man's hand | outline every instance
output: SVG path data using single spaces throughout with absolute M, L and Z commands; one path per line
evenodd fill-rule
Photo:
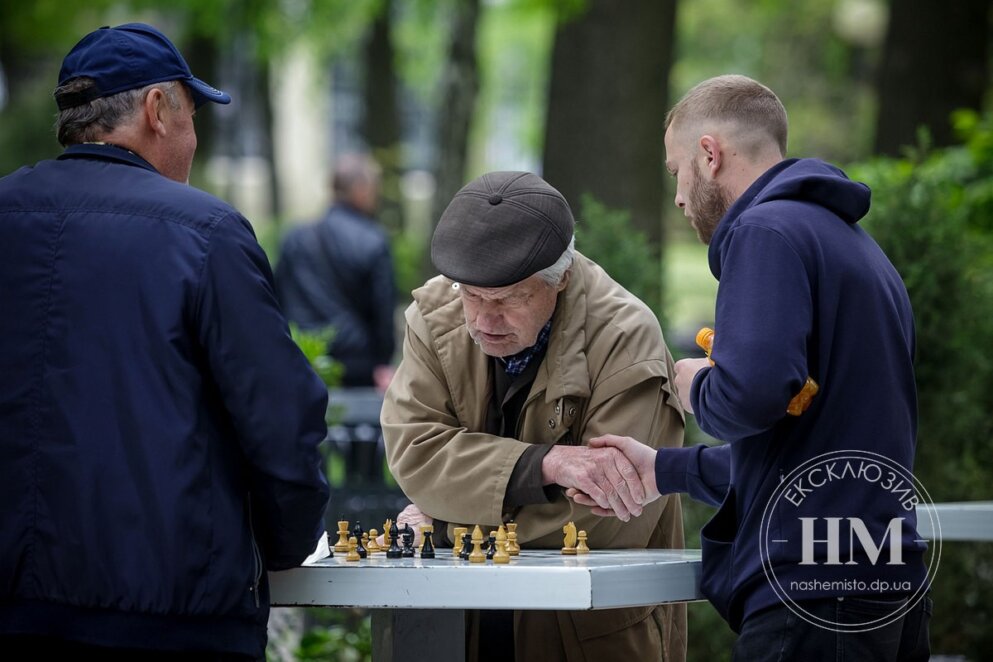
M 410 504 L 401 511 L 395 519 L 398 529 L 402 529 L 405 524 L 409 524 L 414 531 L 414 547 L 420 547 L 422 537 L 420 526 L 433 526 L 433 518 L 425 514 L 414 504 Z M 388 532 L 382 532 L 384 533 L 376 538 L 377 544 L 381 546 L 385 545 L 385 534 Z M 396 543 L 401 544 L 399 540 Z
M 555 446 L 543 457 L 542 474 L 544 484 L 556 484 L 568 488 L 572 488 L 589 496 L 597 507 L 611 511 L 623 521 L 628 521 L 631 517 L 640 515 L 645 498 L 645 491 L 642 480 L 634 466 L 621 451 L 611 447 Z
M 690 393 L 693 380 L 698 372 L 703 368 L 710 366 L 709 360 L 705 358 L 693 358 L 680 360 L 675 363 L 675 376 L 674 381 L 676 390 L 681 404 L 683 408 L 686 412 L 693 413 L 692 406 L 690 400 Z
M 655 478 L 655 460 L 657 451 L 651 447 L 641 443 L 630 437 L 622 437 L 614 435 L 606 435 L 589 440 L 590 449 L 601 449 L 612 448 L 620 451 L 636 470 L 639 477 L 644 495 L 641 505 L 652 502 L 660 497 Z M 575 488 L 571 488 L 566 491 L 567 496 L 582 505 L 591 507 L 594 514 L 601 516 L 619 516 L 615 509 L 604 509 L 598 502 L 585 492 Z

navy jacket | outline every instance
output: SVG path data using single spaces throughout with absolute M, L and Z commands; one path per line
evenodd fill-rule
M 712 367 L 701 370 L 692 384 L 691 401 L 701 429 L 727 444 L 660 450 L 656 460 L 656 480 L 662 493 L 687 491 L 695 498 L 722 507 L 701 532 L 704 561 L 703 591 L 736 630 L 748 614 L 780 602 L 763 569 L 762 554 L 766 553 L 780 585 L 804 585 L 790 596 L 796 600 L 845 595 L 913 592 L 923 580 L 923 543 L 917 541 L 916 516 L 883 491 L 880 481 L 844 476 L 843 451 L 911 471 L 916 443 L 916 394 L 912 363 L 915 341 L 911 305 L 900 276 L 875 242 L 856 224 L 869 210 L 870 192 L 866 185 L 850 181 L 840 170 L 817 160 L 785 160 L 767 171 L 734 203 L 719 224 L 709 248 L 710 269 L 719 281 Z M 861 555 L 854 564 L 824 565 L 828 546 L 820 541 L 813 546 L 819 565 L 800 566 L 803 518 L 817 518 L 817 539 L 826 540 L 824 517 L 841 518 L 840 540 L 846 557 L 849 551 L 848 517 L 860 517 L 878 545 L 892 518 L 904 518 L 899 533 L 903 565 L 871 564 Z M 795 508 L 774 499 L 778 487 L 806 462 L 815 464 L 825 457 L 835 458 L 833 480 L 808 493 L 779 491 L 801 504 Z M 798 417 L 786 416 L 786 407 L 810 374 L 821 387 L 809 410 Z M 887 580 L 896 590 L 874 591 L 869 585 L 873 579 Z M 763 539 L 763 514 L 777 513 L 765 522 L 772 534 Z M 821 484 L 827 468 L 811 479 Z M 855 474 L 864 465 L 849 465 Z
M 268 263 L 247 221 L 232 207 L 205 193 L 162 177 L 142 158 L 114 146 L 83 145 L 0 179 L 0 510 L 0 633 L 33 633 L 120 647 L 215 650 L 263 656 L 268 608 L 267 570 L 298 565 L 316 545 L 328 493 L 317 446 L 324 439 L 327 392 L 291 339 L 274 296 Z
M 322 220 L 290 231 L 284 239 L 275 275 L 278 297 L 288 320 L 308 329 L 333 326 L 335 333 L 328 352 L 345 367 L 344 382 L 345 386 L 371 386 L 373 367 L 390 363 L 395 348 L 394 328 L 395 286 L 388 236 L 374 219 L 345 204 L 334 204 Z

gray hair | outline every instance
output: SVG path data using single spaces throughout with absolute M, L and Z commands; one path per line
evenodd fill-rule
M 369 154 L 349 153 L 343 155 L 336 161 L 331 181 L 333 196 L 336 201 L 350 202 L 355 188 L 363 185 L 378 184 L 381 178 L 381 167 Z
M 87 103 L 59 111 L 55 124 L 58 140 L 63 146 L 96 141 L 127 122 L 137 110 L 150 90 L 157 87 L 164 92 L 171 108 L 176 109 L 181 108 L 181 102 L 177 91 L 180 81 L 166 81 L 95 99 Z M 90 78 L 83 77 L 71 80 L 54 90 L 56 97 L 66 93 L 83 91 L 93 87 L 94 81 Z
M 565 250 L 555 263 L 536 273 L 540 277 L 551 286 L 558 286 L 562 280 L 566 272 L 571 266 L 574 260 L 575 254 L 575 237 L 573 236 Z

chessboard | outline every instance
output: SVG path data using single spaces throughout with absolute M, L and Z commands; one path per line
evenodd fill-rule
M 565 555 L 559 550 L 533 550 L 525 548 L 507 564 L 476 563 L 454 556 L 451 548 L 437 548 L 435 558 L 410 557 L 389 559 L 383 554 L 373 554 L 358 561 L 347 561 L 345 553 L 314 560 L 306 566 L 270 574 L 271 602 L 274 606 L 313 606 L 418 609 L 601 609 L 703 599 L 699 591 L 700 550 L 594 550 L 587 554 Z

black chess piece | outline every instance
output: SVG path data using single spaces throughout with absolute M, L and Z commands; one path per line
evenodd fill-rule
M 420 557 L 423 559 L 431 559 L 435 558 L 435 551 L 432 540 L 433 533 L 430 531 L 424 531 L 424 542 L 421 551 Z
M 493 560 L 496 548 L 496 540 L 495 536 L 488 536 L 488 542 L 486 548 L 486 560 Z
M 416 555 L 413 548 L 414 534 L 415 536 L 413 529 L 407 524 L 405 524 L 401 534 L 403 542 L 402 557 L 407 558 L 412 558 Z
M 330 531 L 326 531 L 326 536 L 328 544 L 328 557 L 333 559 L 334 555 L 333 547 L 334 549 L 334 542 L 332 533 Z
M 462 548 L 460 552 L 459 557 L 464 560 L 468 560 L 472 550 L 471 533 L 465 533 L 462 537 Z
M 362 560 L 368 557 L 368 553 L 363 544 L 363 534 L 365 533 L 358 519 L 352 529 L 352 535 L 357 539 L 357 546 L 356 550 Z
M 390 533 L 391 541 L 389 549 L 387 550 L 386 557 L 389 559 L 397 559 L 402 558 L 402 550 L 398 543 L 399 534 L 399 530 L 396 523 L 393 522 L 390 529 Z

